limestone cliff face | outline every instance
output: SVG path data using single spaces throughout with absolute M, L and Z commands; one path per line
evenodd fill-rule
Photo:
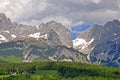
M 109 66 L 120 66 L 120 21 L 118 20 L 112 20 L 114 21 L 110 21 L 106 23 L 106 24 L 102 26 L 103 25 L 94 25 L 81 34 L 78 38 L 74 41 L 74 45 L 75 45 L 75 41 L 76 41 L 76 43 L 82 39 L 83 44 L 81 44 L 83 45 L 79 44 L 76 46 L 73 47 L 84 53 L 88 54 L 88 58 L 92 61 L 91 62 L 95 63 L 93 62 L 98 62 L 100 64 L 105 64 Z
M 87 56 L 83 54 L 72 48 L 73 44 L 71 39 L 71 35 L 70 30 L 61 24 L 54 21 L 51 21 L 45 24 L 41 24 L 37 26 L 31 26 L 20 24 L 15 23 L 11 23 L 10 19 L 9 19 L 4 15 L 6 14 L 1 13 L 0 16 L 0 53 L 1 51 L 0 55 L 5 56 L 10 55 L 14 55 L 23 59 L 23 61 L 32 61 L 35 59 L 47 60 L 58 61 L 71 61 L 84 62 L 88 63 L 89 62 L 86 57 Z
M 5 36 L 1 36 L 7 39 L 6 40 L 2 40 L 2 42 L 10 41 L 14 39 L 13 38 L 29 37 L 31 37 L 29 36 L 33 34 L 35 39 L 37 35 L 37 39 L 38 38 L 41 36 L 45 35 L 49 35 L 49 32 L 52 30 L 58 35 L 59 39 L 60 42 L 61 40 L 61 45 L 66 45 L 64 46 L 72 47 L 72 43 L 71 39 L 70 30 L 61 24 L 54 21 L 49 22 L 45 24 L 41 24 L 37 26 L 29 26 L 15 23 L 11 23 L 10 19 L 6 17 L 7 16 L 3 13 L 0 13 L 0 32 L 4 34 L 5 34 L 9 33 L 7 34 L 11 35 L 11 37 L 6 35 L 7 36 L 3 35 Z

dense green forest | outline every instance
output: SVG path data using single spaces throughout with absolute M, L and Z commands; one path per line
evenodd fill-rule
M 0 61 L 0 80 L 120 80 L 120 69 L 118 68 L 113 68 L 96 65 L 79 63 L 75 62 L 59 62 L 43 61 L 27 63 L 10 63 L 8 62 Z

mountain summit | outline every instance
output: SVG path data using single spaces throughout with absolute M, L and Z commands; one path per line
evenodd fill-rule
M 72 48 L 73 44 L 71 39 L 70 30 L 64 26 L 60 23 L 58 23 L 54 21 L 47 22 L 46 24 L 41 24 L 37 26 L 29 26 L 21 24 L 13 23 L 10 21 L 11 20 L 4 15 L 6 14 L 0 13 L 0 53 L 1 51 L 0 55 L 2 56 L 6 56 L 13 55 L 21 58 L 21 59 L 26 62 L 32 61 L 37 59 L 44 60 L 61 61 L 75 61 L 84 62 L 88 62 L 88 61 L 85 55 Z
M 48 22 L 45 24 L 41 24 L 37 26 L 29 26 L 20 24 L 12 23 L 11 22 L 9 18 L 8 19 L 4 13 L 0 13 L 0 28 L 1 38 L 0 40 L 2 40 L 1 43 L 4 42 L 10 41 L 16 38 L 17 40 L 17 38 L 30 37 L 38 39 L 44 37 L 48 35 L 48 33 L 52 32 L 50 31 L 55 31 L 54 34 L 55 32 L 58 36 L 61 42 L 61 44 L 67 46 L 72 47 L 72 44 L 71 37 L 69 29 L 68 29 L 64 26 L 61 24 L 54 21 Z M 7 36 L 4 35 L 7 34 L 11 36 L 9 36 L 5 35 Z M 4 37 L 4 41 L 3 39 Z
M 77 39 L 73 40 L 74 46 L 74 48 L 86 54 L 88 54 L 88 58 L 90 59 L 92 63 L 97 62 L 100 64 L 104 64 L 110 66 L 120 66 L 120 21 L 118 20 L 112 20 L 114 21 L 110 21 L 106 23 L 106 24 L 102 26 L 103 25 L 98 25 L 96 24 L 91 27 L 84 32 L 82 33 L 81 34 Z

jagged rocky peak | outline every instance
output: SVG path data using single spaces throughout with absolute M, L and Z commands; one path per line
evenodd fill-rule
M 16 39 L 23 38 L 21 37 L 27 38 L 31 35 L 33 35 L 35 39 L 37 36 L 37 40 L 39 38 L 41 38 L 41 36 L 46 35 L 52 34 L 52 33 L 50 33 L 52 29 L 53 31 L 54 29 L 55 33 L 59 36 L 56 36 L 56 39 L 55 38 L 52 40 L 58 40 L 60 43 L 61 41 L 61 45 L 64 45 L 68 47 L 72 47 L 72 42 L 71 38 L 70 31 L 67 27 L 63 26 L 62 24 L 57 22 L 53 20 L 49 22 L 40 24 L 41 25 L 35 26 L 31 26 L 20 24 L 15 23 L 11 23 L 10 19 L 6 17 L 7 16 L 3 13 L 0 13 L 0 32 L 6 31 L 10 33 L 8 34 L 12 36 L 11 37 L 12 39 L 8 38 L 10 39 L 7 38 L 10 36 L 5 35 L 2 35 L 2 39 L 1 37 L 2 42 L 4 42 L 3 40 L 3 36 L 6 40 L 7 39 L 8 42 L 12 40 L 13 40 L 13 38 L 18 38 Z M 56 42 L 56 41 L 52 41 L 55 42 Z M 53 33 L 53 34 L 53 35 L 55 34 Z
M 76 43 L 82 40 L 83 44 L 78 44 L 80 45 L 75 46 L 75 48 L 84 53 L 88 54 L 88 56 L 91 61 L 91 62 L 95 63 L 93 62 L 98 62 L 100 64 L 105 64 L 109 66 L 120 66 L 120 57 L 119 59 L 120 55 L 119 53 L 120 51 L 120 46 L 119 48 L 120 44 L 120 21 L 116 19 L 115 20 L 106 22 L 106 24 L 104 25 L 94 25 L 92 26 L 84 32 L 80 34 L 80 36 L 76 39 Z
M 51 29 L 48 34 L 47 37 L 48 37 L 47 42 L 48 44 L 52 46 L 57 45 L 61 45 L 62 44 L 60 40 L 59 35 L 52 29 Z
M 120 22 L 118 19 L 114 19 L 113 22 Z
M 88 62 L 86 55 L 83 54 L 72 48 L 71 49 L 72 45 L 71 34 L 70 30 L 66 27 L 62 25 L 62 24 L 55 21 L 51 21 L 43 24 L 41 24 L 37 26 L 31 26 L 20 24 L 15 23 L 11 23 L 10 19 L 5 16 L 5 14 L 1 13 L 0 14 L 0 53 L 1 51 L 0 55 L 6 56 L 11 55 L 18 56 L 16 57 L 20 57 L 24 60 L 22 61 L 31 61 L 35 59 L 47 60 L 58 61 L 75 61 L 84 62 Z
M 61 24 L 56 22 L 57 21 L 52 20 L 51 21 L 46 23 L 48 25 L 52 25 Z
M 108 21 L 104 26 L 109 27 L 113 26 L 111 27 L 116 27 L 117 25 L 117 28 L 120 24 L 120 21 L 117 19 L 112 20 L 114 21 Z
M 11 24 L 11 23 L 10 19 L 6 17 L 7 16 L 3 13 L 0 13 L 0 29 L 5 29 L 5 30 L 10 28 Z
M 71 38 L 71 33 L 69 29 L 60 23 L 57 22 L 53 20 L 49 22 L 48 21 L 45 25 L 46 27 L 46 31 L 48 31 L 52 29 L 55 31 L 56 31 L 56 32 L 59 36 L 60 40 L 62 43 L 64 45 L 68 47 L 72 47 L 73 46 Z
M 7 18 L 5 14 L 4 13 L 0 13 L 0 19 L 3 20 L 1 19 L 6 19 Z
M 66 27 L 60 23 L 57 22 L 53 20 L 52 21 L 39 25 L 39 32 L 40 30 L 41 34 L 45 34 L 51 32 L 51 30 L 55 31 L 55 32 L 58 36 L 59 37 L 59 40 L 62 44 L 63 45 L 67 46 L 68 47 L 72 47 L 73 45 L 72 46 L 71 34 L 70 30 Z M 56 39 L 53 40 L 55 40 L 58 39 L 57 37 Z

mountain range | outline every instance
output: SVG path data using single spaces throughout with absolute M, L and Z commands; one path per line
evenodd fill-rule
M 21 59 L 25 62 L 30 62 L 36 60 L 42 60 L 61 61 L 71 61 L 89 63 L 97 63 L 101 65 L 111 66 L 116 67 L 120 67 L 120 31 L 120 21 L 118 20 L 109 21 L 102 25 L 95 24 L 91 26 L 88 26 L 88 25 L 83 28 L 77 27 L 72 27 L 72 29 L 71 30 L 66 27 L 60 23 L 56 22 L 57 21 L 52 21 L 38 25 L 34 26 L 20 24 L 11 22 L 12 21 L 8 18 L 6 16 L 4 13 L 0 13 L 0 56 L 2 56 L 5 58 L 12 55 Z M 73 40 L 72 41 L 71 36 L 77 35 L 75 34 L 79 35 L 78 37 Z M 77 32 L 77 33 L 74 32 L 78 31 Z
M 13 23 L 9 18 L 8 19 L 4 13 L 0 13 L 0 56 L 4 56 L 5 58 L 12 55 L 20 58 L 25 62 L 30 62 L 36 60 L 44 60 L 61 61 L 72 61 L 83 62 L 88 63 L 89 62 L 86 57 L 86 55 L 72 48 L 73 44 L 71 38 L 71 33 L 69 29 L 64 26 L 60 23 L 58 23 L 54 21 L 52 21 L 35 26 L 30 26 L 21 24 Z
M 96 24 L 92 26 L 85 31 L 80 34 L 74 41 L 73 39 L 73 45 L 76 50 L 78 50 L 83 53 L 88 55 L 88 59 L 93 63 L 97 63 L 103 65 L 111 66 L 116 67 L 120 67 L 120 21 L 118 20 L 112 20 L 114 21 L 109 21 L 104 25 L 100 25 Z

